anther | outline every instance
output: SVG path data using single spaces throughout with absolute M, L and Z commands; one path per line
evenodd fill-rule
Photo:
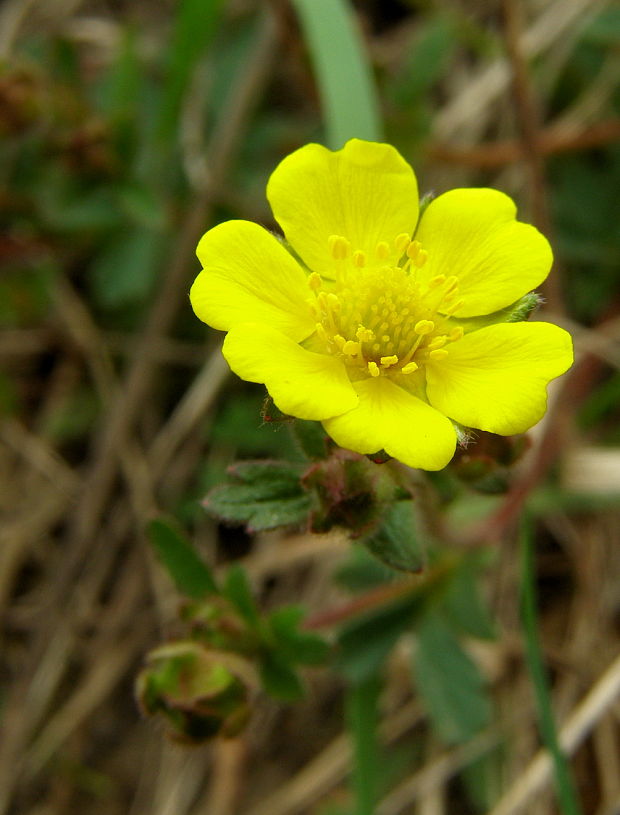
M 391 355 L 389 356 L 385 356 L 380 358 L 381 366 L 386 368 L 397 363 L 398 361 L 398 355 Z
M 434 330 L 435 326 L 434 322 L 429 320 L 420 320 L 415 324 L 414 329 L 415 333 L 419 335 L 425 335 L 429 334 Z
M 308 285 L 313 291 L 317 291 L 321 286 L 322 281 L 320 276 L 317 272 L 312 272 L 308 278 Z
M 350 245 L 348 240 L 342 236 L 336 235 L 331 235 L 328 239 L 328 246 L 333 258 L 337 260 L 344 260 L 348 256 Z
M 446 286 L 445 293 L 448 294 L 455 291 L 458 287 L 458 278 L 455 276 L 449 276 L 445 282 Z
M 445 275 L 437 275 L 430 280 L 428 285 L 429 289 L 433 289 L 443 284 L 446 280 Z
M 366 263 L 366 256 L 364 252 L 360 250 L 353 251 L 352 257 L 354 265 L 360 268 L 364 267 Z
M 427 349 L 432 350 L 438 349 L 444 346 L 448 340 L 448 336 L 442 335 L 437 337 L 435 337 L 429 344 Z
M 380 375 L 380 371 L 375 361 L 369 361 L 368 364 L 368 370 L 372 377 L 377 377 Z
M 449 352 L 442 348 L 430 351 L 429 358 L 435 361 L 443 359 L 447 357 Z
M 460 300 L 455 303 L 456 304 L 451 305 L 449 309 L 446 309 L 444 313 L 449 316 L 453 314 L 464 305 L 465 301 L 464 300 Z
M 360 351 L 360 346 L 358 342 L 349 340 L 345 342 L 341 349 L 344 354 L 350 356 L 354 356 Z
M 428 258 L 428 252 L 421 248 L 413 259 L 413 263 L 418 269 L 424 266 Z
M 462 326 L 458 326 L 453 329 L 452 330 L 449 335 L 449 339 L 454 342 L 460 340 L 464 335 L 464 330 Z
M 331 292 L 327 294 L 327 302 L 332 311 L 340 311 L 341 305 L 339 298 L 335 294 Z
M 403 374 L 409 374 L 415 372 L 419 367 L 417 363 L 415 362 L 410 362 L 404 366 L 401 370 L 402 375 Z
M 411 242 L 410 237 L 407 233 L 401 233 L 395 238 L 394 243 L 396 249 L 401 256 L 404 253 Z
M 357 330 L 356 335 L 357 339 L 361 342 L 371 342 L 375 339 L 375 335 L 373 331 L 361 325 Z
M 385 260 L 389 257 L 390 253 L 390 248 L 388 243 L 384 241 L 380 241 L 376 247 L 376 254 L 377 258 Z
M 406 252 L 407 256 L 411 259 L 415 259 L 421 250 L 421 244 L 418 240 L 414 240 L 409 243 Z

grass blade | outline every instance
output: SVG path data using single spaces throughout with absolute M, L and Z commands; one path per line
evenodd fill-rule
M 356 803 L 354 811 L 355 815 L 373 815 L 379 787 L 379 747 L 377 738 L 378 702 L 381 684 L 377 676 L 372 677 L 349 688 L 346 699 L 346 712 L 349 730 L 352 738 L 354 762 L 353 771 L 353 782 Z
M 565 815 L 582 815 L 569 765 L 559 743 L 552 709 L 550 690 L 539 642 L 536 602 L 535 572 L 531 520 L 527 517 L 522 524 L 520 545 L 521 551 L 521 593 L 522 615 L 527 661 L 537 703 L 541 735 L 552 757 L 557 794 L 561 812 Z
M 332 149 L 338 149 L 349 139 L 355 137 L 370 140 L 381 141 L 383 133 L 378 100 L 370 65 L 363 44 L 356 19 L 346 0 L 292 0 L 298 15 L 314 67 L 323 107 L 327 145 Z

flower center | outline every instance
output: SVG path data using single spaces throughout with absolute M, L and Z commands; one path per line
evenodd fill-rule
M 425 265 L 428 255 L 419 242 L 402 233 L 390 244 L 383 242 L 378 244 L 372 258 L 360 250 L 353 250 L 349 241 L 343 236 L 332 235 L 328 242 L 330 252 L 336 262 L 337 270 L 334 281 L 325 281 L 316 273 L 311 273 L 307 281 L 313 293 L 309 303 L 317 320 L 316 334 L 329 353 L 342 357 L 347 364 L 373 377 L 388 374 L 412 374 L 429 360 L 437 361 L 448 356 L 447 344 L 463 337 L 463 328 L 450 325 L 449 318 L 463 303 L 458 298 L 458 279 L 454 276 L 439 275 L 429 280 L 420 281 L 418 271 Z

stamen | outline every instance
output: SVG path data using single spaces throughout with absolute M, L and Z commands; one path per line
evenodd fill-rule
M 398 361 L 398 356 L 394 355 L 386 356 L 380 358 L 381 366 L 387 368 L 397 363 Z
M 364 327 L 361 324 L 357 330 L 356 335 L 357 339 L 361 342 L 371 342 L 375 340 L 375 335 L 373 331 Z
M 425 249 L 420 249 L 416 256 L 413 259 L 413 263 L 418 269 L 424 266 L 428 258 L 428 253 Z
M 384 241 L 380 241 L 376 247 L 376 254 L 377 258 L 385 260 L 389 257 L 390 253 L 390 248 L 388 243 Z
M 368 370 L 372 377 L 377 377 L 380 375 L 380 371 L 375 361 L 369 361 L 368 364 Z
M 341 308 L 341 304 L 339 298 L 335 294 L 331 292 L 327 294 L 327 302 L 329 306 L 334 312 L 338 312 Z
M 337 260 L 344 260 L 348 256 L 350 248 L 350 244 L 348 240 L 342 236 L 336 235 L 331 235 L 328 239 L 328 246 L 333 258 Z
M 312 272 L 308 278 L 308 284 L 311 290 L 316 291 L 320 289 L 322 281 L 320 276 L 317 272 Z
M 430 351 L 429 358 L 435 361 L 438 361 L 447 357 L 449 353 L 446 349 L 441 348 Z
M 315 327 L 317 335 L 322 342 L 327 342 L 328 338 L 326 330 L 322 323 L 317 323 Z
M 416 240 L 411 241 L 406 250 L 406 254 L 410 259 L 415 260 L 421 250 L 421 243 Z
M 345 355 L 352 356 L 357 355 L 360 349 L 360 346 L 358 342 L 349 340 L 345 342 L 341 349 Z
M 416 362 L 409 362 L 401 368 L 401 373 L 406 375 L 415 372 L 419 367 Z
M 427 346 L 429 350 L 439 349 L 445 345 L 448 340 L 448 336 L 442 335 L 434 338 Z
M 452 315 L 459 309 L 464 305 L 465 301 L 461 299 L 461 300 L 457 301 L 455 304 L 451 305 L 449 309 L 446 309 L 444 313 L 448 316 Z
M 446 276 L 442 274 L 434 277 L 429 281 L 428 285 L 429 289 L 433 289 L 443 284 L 446 280 Z
M 411 241 L 410 236 L 406 233 L 401 233 L 395 238 L 394 243 L 396 249 L 400 256 L 405 252 Z
M 434 330 L 435 326 L 434 322 L 429 320 L 420 320 L 415 324 L 414 329 L 415 333 L 421 335 L 425 335 L 429 334 Z
M 449 335 L 449 339 L 454 342 L 460 340 L 464 335 L 464 330 L 462 326 L 458 326 L 453 329 L 452 330 Z
M 335 334 L 333 337 L 333 340 L 335 344 L 340 351 L 344 351 L 343 350 L 346 343 L 347 342 L 343 336 L 339 334 Z
M 360 250 L 356 250 L 353 254 L 352 258 L 354 265 L 359 268 L 363 268 L 366 264 L 366 256 L 364 252 Z

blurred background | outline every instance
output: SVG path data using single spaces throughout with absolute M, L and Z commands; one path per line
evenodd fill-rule
M 275 229 L 263 189 L 280 158 L 311 140 L 337 149 L 350 135 L 388 140 L 415 166 L 422 191 L 440 192 L 457 186 L 494 186 L 516 198 L 521 217 L 549 235 L 557 259 L 540 316 L 572 331 L 578 361 L 553 389 L 550 414 L 530 435 L 528 453 L 510 468 L 512 453 L 484 437 L 432 484 L 457 530 L 493 516 L 495 524 L 475 568 L 484 604 L 454 606 L 470 621 L 455 665 L 449 638 L 440 666 L 410 682 L 411 634 L 401 637 L 388 659 L 373 711 L 382 747 L 374 771 L 377 814 L 557 813 L 550 767 L 536 758 L 540 742 L 519 619 L 520 560 L 513 523 L 526 500 L 532 515 L 541 648 L 552 685 L 554 710 L 585 814 L 620 814 L 620 663 L 620 286 L 620 8 L 610 0 L 359 0 L 273 0 L 5 0 L 0 9 L 0 508 L 1 693 L 0 698 L 0 815 L 122 815 L 363 815 L 358 781 L 351 782 L 352 752 L 368 743 L 348 738 L 346 681 L 338 673 L 314 668 L 306 674 L 307 698 L 294 706 L 258 699 L 247 731 L 239 738 L 193 747 L 176 744 L 138 711 L 132 685 L 146 653 L 176 632 L 178 596 L 145 542 L 145 521 L 163 511 L 177 519 L 211 565 L 240 561 L 265 607 L 295 600 L 317 613 L 385 580 L 341 536 L 283 532 L 249 533 L 211 520 L 198 503 L 234 460 L 295 455 L 287 431 L 261 423 L 262 389 L 230 377 L 218 351 L 222 337 L 199 322 L 189 308 L 188 288 L 199 268 L 193 252 L 201 233 L 222 220 L 244 217 Z

